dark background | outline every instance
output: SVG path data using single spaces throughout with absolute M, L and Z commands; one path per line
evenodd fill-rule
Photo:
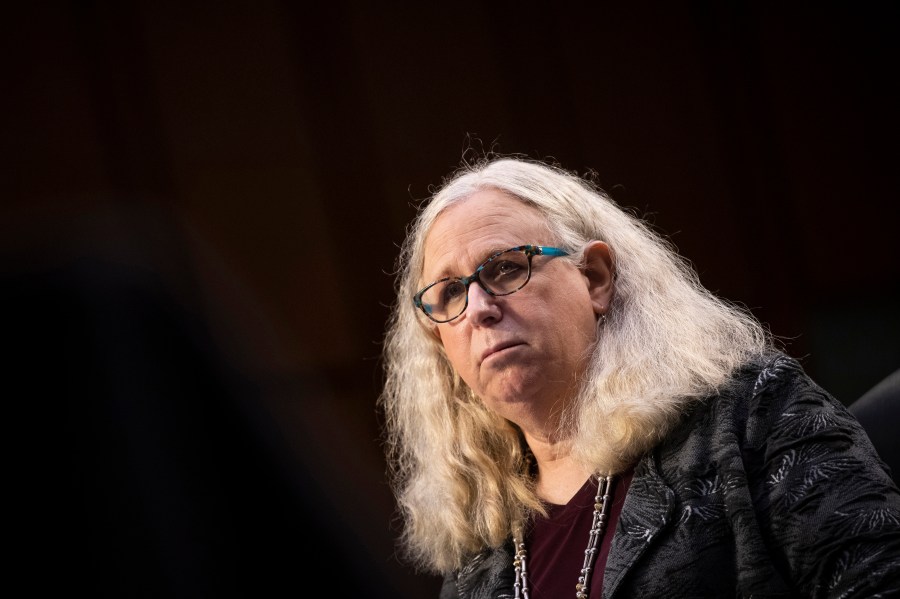
M 897 226 L 898 174 L 897 9 L 885 3 L 591 3 L 546 5 L 497 1 L 389 7 L 367 2 L 300 3 L 265 0 L 254 2 L 39 3 L 13 9 L 4 19 L 4 184 L 0 268 L 9 367 L 8 439 L 14 439 L 11 520 L 25 532 L 14 544 L 32 589 L 80 589 L 95 596 L 306 596 L 428 597 L 436 594 L 436 579 L 405 569 L 393 553 L 392 500 L 385 481 L 375 402 L 381 382 L 380 344 L 392 295 L 392 263 L 416 204 L 457 165 L 466 146 L 553 160 L 577 172 L 596 171 L 599 184 L 620 203 L 646 216 L 692 260 L 707 288 L 753 309 L 820 383 L 847 405 L 900 366 Z

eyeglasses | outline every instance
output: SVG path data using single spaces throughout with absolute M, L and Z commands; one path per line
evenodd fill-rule
M 554 247 L 530 245 L 523 245 L 495 253 L 478 266 L 472 275 L 465 277 L 446 277 L 430 284 L 415 294 L 413 298 L 414 305 L 421 310 L 431 320 L 438 323 L 448 322 L 458 317 L 466 310 L 468 303 L 468 290 L 471 283 L 476 281 L 483 290 L 492 296 L 502 296 L 509 295 L 523 288 L 529 282 L 532 272 L 532 258 L 537 255 L 556 257 L 569 255 L 568 251 Z

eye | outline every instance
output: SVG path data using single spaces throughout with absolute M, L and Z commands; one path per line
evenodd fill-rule
M 524 265 L 511 260 L 498 260 L 491 272 L 491 275 L 494 280 L 498 280 L 509 277 L 514 277 L 526 267 Z
M 466 287 L 461 281 L 457 280 L 453 281 L 449 281 L 444 284 L 441 294 L 441 302 L 446 305 L 455 301 L 462 297 L 464 297 L 466 293 Z

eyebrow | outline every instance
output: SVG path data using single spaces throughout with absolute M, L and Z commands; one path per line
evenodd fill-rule
M 442 268 L 435 277 L 425 280 L 426 284 L 447 278 L 462 278 L 471 275 L 476 268 L 481 265 L 490 257 L 498 253 L 522 244 L 511 245 L 513 246 L 505 245 L 501 246 L 495 245 L 489 246 L 488 250 L 475 255 L 481 256 L 474 266 L 473 270 L 463 274 L 452 274 L 447 267 Z

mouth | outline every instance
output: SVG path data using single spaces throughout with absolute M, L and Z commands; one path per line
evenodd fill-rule
M 522 345 L 521 342 L 511 340 L 498 343 L 490 346 L 481 353 L 480 362 L 482 363 L 492 356 L 510 348 Z

